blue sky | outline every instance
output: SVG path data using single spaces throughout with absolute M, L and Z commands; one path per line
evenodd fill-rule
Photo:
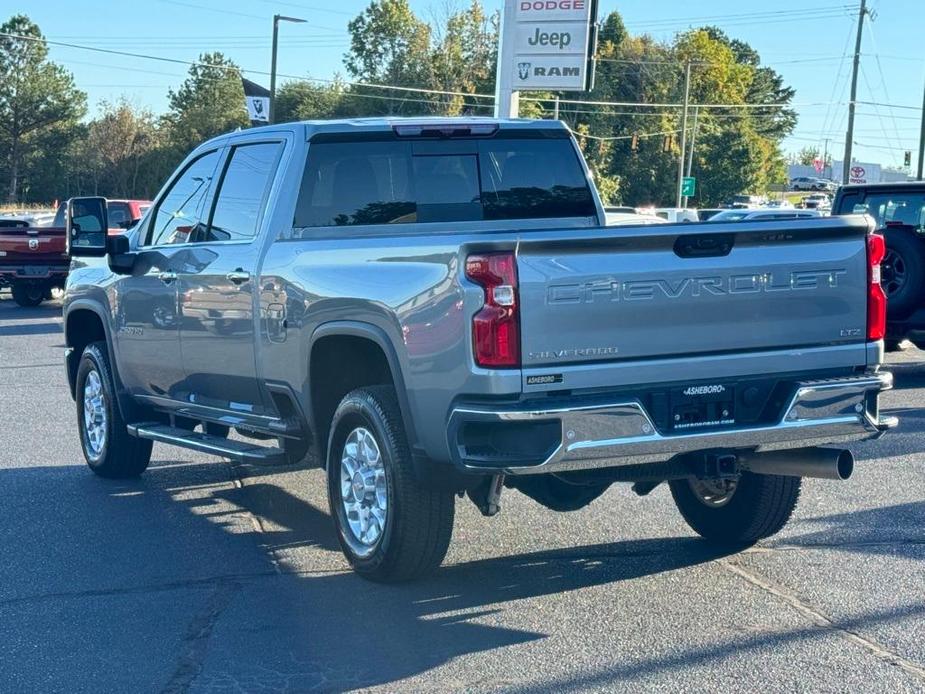
M 277 12 L 307 19 L 308 23 L 281 25 L 279 73 L 328 79 L 342 70 L 342 57 L 348 46 L 346 23 L 369 3 L 365 0 L 143 0 L 116 2 L 101 0 L 34 0 L 14 2 L 0 0 L 0 18 L 22 11 L 36 21 L 49 39 L 190 61 L 206 50 L 222 50 L 244 69 L 269 70 L 271 17 Z M 600 17 L 615 9 L 621 12 L 629 30 L 667 40 L 677 31 L 707 23 L 717 24 L 731 36 L 747 41 L 795 88 L 800 120 L 792 138 L 784 143 L 785 150 L 794 151 L 805 145 L 823 145 L 825 137 L 838 159 L 843 151 L 847 106 L 830 102 L 847 102 L 850 64 L 857 10 L 855 0 L 821 0 L 814 4 L 799 0 L 780 0 L 774 4 L 749 0 L 622 0 L 600 0 Z M 916 151 L 925 67 L 920 36 L 925 23 L 925 3 L 921 0 L 869 0 L 876 17 L 866 24 L 858 100 L 897 104 L 906 108 L 859 105 L 854 154 L 860 161 L 899 166 L 905 149 Z M 78 85 L 88 93 L 92 109 L 103 99 L 113 100 L 123 94 L 158 113 L 166 109 L 166 89 L 179 85 L 186 70 L 182 65 L 110 55 L 65 47 L 52 47 L 51 56 L 74 72 Z M 441 11 L 447 0 L 411 0 L 416 13 L 426 19 Z M 484 0 L 488 9 L 500 8 L 502 0 Z M 265 75 L 248 75 L 257 82 L 269 83 Z M 457 7 L 468 0 L 456 0 Z

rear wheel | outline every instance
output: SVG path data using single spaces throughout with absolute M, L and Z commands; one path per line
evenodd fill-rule
M 401 415 L 394 389 L 388 385 L 356 389 L 342 400 L 333 417 L 327 455 L 328 492 L 331 512 L 342 549 L 356 572 L 372 581 L 393 582 L 416 578 L 433 570 L 441 563 L 448 549 L 453 527 L 455 498 L 452 491 L 440 491 L 423 487 L 415 476 Z
M 801 477 L 766 475 L 743 472 L 737 479 L 717 480 L 682 479 L 670 481 L 671 492 L 677 506 L 688 525 L 705 539 L 727 545 L 749 545 L 780 531 L 790 518 L 799 498 Z
M 21 284 L 14 284 L 11 289 L 12 295 L 15 302 L 22 307 L 35 307 L 41 304 L 45 300 L 46 296 L 45 289 L 37 285 Z
M 76 382 L 76 399 L 79 431 L 82 450 L 89 467 L 98 475 L 109 478 L 126 478 L 139 476 L 149 464 L 153 441 L 140 439 L 129 435 L 115 398 L 112 375 L 106 345 L 103 341 L 86 346 L 79 364 Z

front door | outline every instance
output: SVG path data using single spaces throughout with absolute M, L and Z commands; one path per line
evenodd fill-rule
M 201 237 L 189 245 L 179 277 L 180 337 L 190 401 L 201 405 L 248 414 L 259 415 L 268 413 L 269 403 L 264 401 L 258 379 L 256 356 L 256 270 L 259 258 L 258 232 L 263 220 L 267 199 L 282 150 L 282 142 L 246 142 L 230 148 L 216 187 L 209 222 L 202 229 Z
M 173 400 L 186 400 L 185 374 L 180 347 L 179 276 L 186 264 L 187 242 L 201 224 L 202 216 L 214 172 L 219 160 L 219 151 L 215 150 L 198 156 L 173 180 L 142 228 L 137 258 L 132 274 L 123 277 L 116 283 L 112 299 L 116 324 L 115 337 L 119 360 L 120 377 L 125 385 L 133 394 Z

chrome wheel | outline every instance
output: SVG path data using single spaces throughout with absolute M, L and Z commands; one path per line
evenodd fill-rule
M 737 484 L 737 480 L 733 479 L 717 479 L 703 480 L 692 478 L 688 480 L 690 487 L 697 499 L 707 507 L 718 508 L 727 504 L 733 498 Z
M 340 466 L 340 489 L 344 515 L 353 538 L 360 545 L 359 549 L 371 551 L 382 537 L 387 520 L 388 508 L 387 480 L 379 446 L 371 432 L 365 428 L 359 427 L 351 431 L 344 444 Z
M 898 293 L 903 287 L 907 280 L 907 270 L 905 261 L 903 257 L 893 249 L 888 248 L 884 259 L 881 264 L 881 284 L 888 298 Z
M 84 382 L 83 395 L 83 407 L 84 439 L 87 455 L 94 461 L 99 460 L 103 453 L 106 440 L 108 422 L 105 395 L 101 379 L 98 371 L 94 369 L 88 372 Z

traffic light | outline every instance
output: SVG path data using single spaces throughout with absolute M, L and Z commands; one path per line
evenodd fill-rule
M 632 136 L 631 141 L 631 150 L 635 152 L 638 148 L 638 134 L 634 133 Z
M 673 147 L 673 135 L 665 135 L 663 143 L 663 152 L 668 153 L 672 151 Z
M 912 155 L 911 151 L 905 151 L 904 154 L 904 166 L 907 168 L 911 167 L 911 155 Z

